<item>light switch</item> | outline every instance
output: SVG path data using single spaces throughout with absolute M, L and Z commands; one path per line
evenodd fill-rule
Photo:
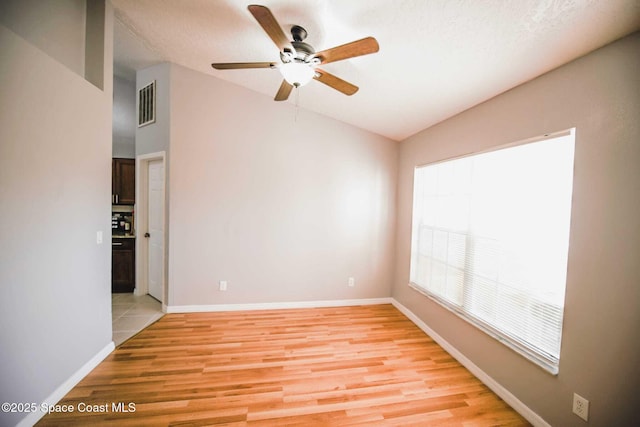
M 98 244 L 102 244 L 103 242 L 103 232 L 101 231 L 97 231 L 96 238 L 96 243 Z

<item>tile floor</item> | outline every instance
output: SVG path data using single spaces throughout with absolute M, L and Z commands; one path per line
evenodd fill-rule
M 163 316 L 162 307 L 160 302 L 148 295 L 140 296 L 136 296 L 132 293 L 121 293 L 117 294 L 112 294 L 112 321 L 113 339 L 115 346 L 119 345 L 143 329 Z

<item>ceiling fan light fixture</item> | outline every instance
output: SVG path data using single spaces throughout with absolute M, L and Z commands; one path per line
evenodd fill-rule
M 313 79 L 315 71 L 310 64 L 298 61 L 293 61 L 288 63 L 284 63 L 280 65 L 279 69 L 283 77 L 287 82 L 295 87 L 303 86 Z

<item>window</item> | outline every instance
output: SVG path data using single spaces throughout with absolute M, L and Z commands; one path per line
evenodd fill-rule
M 558 373 L 565 291 L 573 178 L 574 129 L 510 147 L 415 168 L 410 281 L 412 286 L 554 374 Z

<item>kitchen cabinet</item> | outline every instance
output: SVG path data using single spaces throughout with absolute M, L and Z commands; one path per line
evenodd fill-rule
M 135 204 L 135 159 L 114 158 L 112 161 L 112 204 L 121 205 L 131 205 Z
M 128 293 L 133 292 L 135 285 L 135 238 L 118 238 L 114 237 L 112 240 L 112 293 Z

